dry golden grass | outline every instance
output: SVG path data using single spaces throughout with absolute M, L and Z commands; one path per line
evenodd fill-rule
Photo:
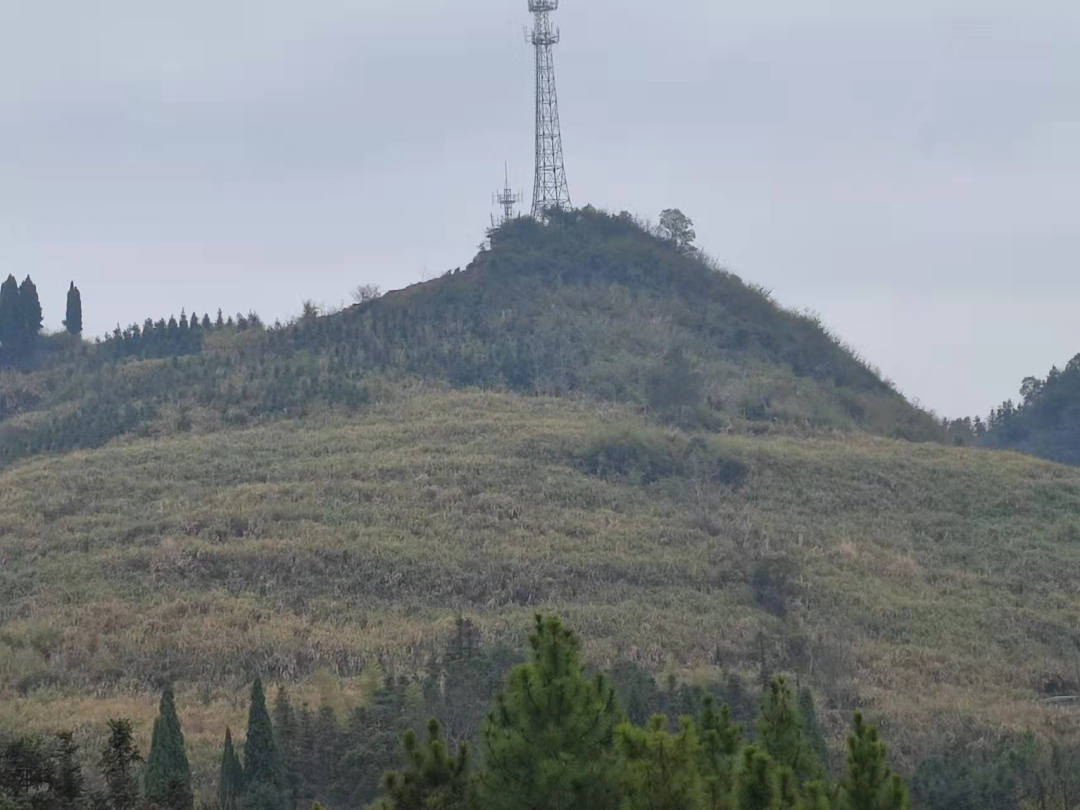
M 891 742 L 911 760 L 928 738 L 975 726 L 1008 731 L 1074 723 L 1076 716 L 1040 703 L 1051 684 L 1080 687 L 1080 536 L 1080 471 L 1017 456 L 867 438 L 717 437 L 711 447 L 749 466 L 747 483 L 737 489 L 688 473 L 645 485 L 590 476 L 575 462 L 575 452 L 613 425 L 640 425 L 630 410 L 566 400 L 416 390 L 357 417 L 322 415 L 240 431 L 193 434 L 118 442 L 101 450 L 27 462 L 0 474 L 0 726 L 41 728 L 78 725 L 88 734 L 111 715 L 129 714 L 147 736 L 161 682 L 178 678 L 183 722 L 200 767 L 209 768 L 226 723 L 241 726 L 245 685 L 256 672 L 350 706 L 364 695 L 357 681 L 380 658 L 403 672 L 418 671 L 460 613 L 474 618 L 489 639 L 520 645 L 534 611 L 559 612 L 579 631 L 593 663 L 604 666 L 625 657 L 668 671 L 756 670 L 763 632 L 769 666 L 795 671 L 818 690 L 834 735 L 857 706 L 886 722 Z M 788 574 L 763 586 L 759 574 L 779 560 Z

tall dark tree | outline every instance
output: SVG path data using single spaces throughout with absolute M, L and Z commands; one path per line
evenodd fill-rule
M 109 738 L 101 756 L 100 766 L 106 789 L 103 798 L 103 806 L 109 810 L 136 810 L 140 804 L 140 798 L 136 767 L 142 760 L 134 739 L 132 721 L 125 719 L 108 720 Z
M 456 754 L 452 753 L 442 735 L 438 721 L 433 719 L 428 723 L 428 737 L 425 745 L 419 742 L 414 731 L 407 731 L 404 739 L 405 765 L 401 770 L 390 771 L 384 776 L 382 797 L 374 806 L 374 810 L 469 810 L 473 805 L 473 784 L 470 777 L 467 743 L 462 743 Z
M 166 810 L 190 810 L 194 805 L 190 767 L 186 753 L 183 736 L 175 705 L 174 695 L 171 687 L 165 689 L 161 698 L 159 715 L 154 724 L 145 778 L 145 796 L 148 802 Z
M 7 356 L 15 356 L 21 333 L 22 316 L 19 298 L 19 288 L 18 283 L 13 275 L 9 275 L 0 287 L 0 347 Z
M 273 720 L 275 735 L 281 757 L 285 791 L 285 810 L 294 810 L 297 805 L 300 791 L 300 776 L 298 759 L 300 740 L 300 735 L 298 721 L 286 690 L 283 686 L 278 688 L 274 703 Z M 199 323 L 193 315 L 192 325 Z
M 615 729 L 621 718 L 614 691 L 601 676 L 590 678 L 585 674 L 578 638 L 556 618 L 537 616 L 535 630 L 530 635 L 531 661 L 512 670 L 505 690 L 500 694 L 483 730 L 485 760 L 481 780 L 482 803 L 489 810 L 565 810 L 587 807 L 591 810 L 607 810 L 619 805 L 617 773 L 613 743 Z
M 261 679 L 256 678 L 252 688 L 248 722 L 248 729 L 244 752 L 244 781 L 243 810 L 283 810 L 284 781 L 280 756 L 274 736 L 273 726 L 267 708 Z
M 219 782 L 219 803 L 222 810 L 240 810 L 242 805 L 244 782 L 243 767 L 233 745 L 231 730 L 227 726 L 220 771 Z
M 72 335 L 80 335 L 83 330 L 83 321 L 81 295 L 79 290 L 72 281 L 67 294 L 66 313 L 63 324 L 68 332 Z
M 43 313 L 37 289 L 31 278 L 27 276 L 19 287 L 19 311 L 20 335 L 19 340 L 25 350 L 40 333 L 43 321 Z

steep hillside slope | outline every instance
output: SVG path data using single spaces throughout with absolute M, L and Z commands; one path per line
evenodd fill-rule
M 0 474 L 0 725 L 59 726 L 122 709 L 148 719 L 160 683 L 175 678 L 194 702 L 188 734 L 208 768 L 222 729 L 205 719 L 238 714 L 235 695 L 256 671 L 271 679 L 302 680 L 323 669 L 348 680 L 378 662 L 399 672 L 417 672 L 458 614 L 475 618 L 489 640 L 517 641 L 536 610 L 558 612 L 578 627 L 596 664 L 635 659 L 655 670 L 791 670 L 818 692 L 834 732 L 859 705 L 888 723 L 888 735 L 909 765 L 931 738 L 1076 723 L 1069 709 L 1051 711 L 1044 697 L 1079 690 L 1080 471 L 1014 455 L 855 436 L 840 440 L 694 435 L 648 425 L 629 407 L 507 394 L 428 391 L 390 398 L 359 415 L 294 418 L 244 430 L 122 441 L 101 449 L 22 463 Z
M 186 317 L 119 330 L 101 345 L 69 345 L 53 340 L 38 371 L 0 373 L 0 463 L 44 452 L 99 446 L 117 435 L 199 425 L 238 425 L 326 406 L 359 409 L 368 399 L 372 374 L 412 377 L 462 387 L 496 388 L 530 394 L 575 395 L 645 406 L 663 419 L 686 425 L 764 432 L 777 427 L 858 430 L 917 440 L 939 437 L 941 428 L 926 414 L 909 405 L 870 368 L 832 338 L 814 319 L 782 310 L 762 292 L 655 237 L 626 217 L 612 217 L 588 209 L 555 216 L 544 226 L 532 220 L 513 221 L 492 235 L 491 245 L 468 268 L 325 318 L 307 317 L 290 326 L 267 329 L 239 318 L 237 326 L 191 328 Z

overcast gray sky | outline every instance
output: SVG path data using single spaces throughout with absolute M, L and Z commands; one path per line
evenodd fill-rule
M 565 0 L 556 17 L 564 35 L 556 57 L 567 166 L 573 201 L 655 217 L 663 207 L 679 206 L 696 221 L 700 244 L 748 280 L 764 284 L 786 305 L 811 309 L 922 404 L 953 416 L 983 412 L 1016 392 L 1020 379 L 1080 353 L 1080 8 L 1076 0 L 905 0 L 765 0 L 753 3 L 712 0 Z M 468 263 L 482 237 L 506 160 L 515 186 L 532 193 L 532 55 L 521 34 L 529 19 L 526 0 L 315 0 L 306 4 L 281 0 L 0 0 L 0 273 L 32 274 L 42 293 L 47 326 L 59 328 L 68 281 L 82 288 L 88 333 L 173 312 L 256 309 L 268 320 L 295 314 L 305 298 L 335 304 L 361 281 L 396 288 Z

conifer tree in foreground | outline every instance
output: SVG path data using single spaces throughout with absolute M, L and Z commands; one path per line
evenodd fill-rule
M 854 727 L 848 741 L 847 772 L 840 784 L 836 806 L 837 810 L 910 810 L 910 804 L 905 786 L 898 775 L 892 774 L 887 764 L 887 748 L 880 739 L 876 728 L 865 724 L 861 713 L 855 713 Z
M 682 718 L 679 732 L 674 734 L 667 730 L 668 717 L 656 714 L 645 729 L 638 728 L 629 723 L 620 724 L 617 733 L 617 745 L 621 759 L 623 810 L 702 810 L 705 806 L 705 794 L 699 768 L 700 746 L 696 726 L 689 717 Z
M 619 806 L 618 782 L 613 745 L 615 727 L 621 718 L 613 690 L 601 676 L 591 679 L 585 674 L 577 638 L 558 618 L 537 616 L 535 629 L 530 635 L 531 661 L 512 670 L 506 686 L 489 715 L 483 731 L 484 769 L 481 779 L 481 799 L 484 810 L 577 810 L 608 810 Z
M 716 710 L 713 697 L 709 695 L 705 699 L 698 725 L 698 732 L 701 744 L 699 750 L 699 768 L 704 784 L 706 807 L 710 810 L 727 810 L 728 800 L 733 788 L 737 755 L 743 742 L 743 726 L 732 721 L 729 706 L 725 705 Z
M 733 793 L 733 805 L 736 810 L 779 810 L 779 789 L 775 764 L 766 752 L 756 746 L 751 745 L 744 748 L 742 752 L 742 761 L 737 773 Z
M 83 330 L 83 325 L 81 293 L 72 280 L 67 294 L 66 313 L 63 324 L 69 334 L 76 336 L 80 335 Z
M 771 681 L 763 696 L 762 705 L 757 724 L 758 743 L 777 764 L 791 768 L 801 782 L 822 776 L 823 766 L 816 753 L 810 746 L 805 736 L 803 719 L 795 698 L 783 676 L 776 676 Z
M 166 810 L 191 810 L 194 804 L 190 768 L 184 745 L 184 739 L 176 711 L 173 690 L 168 686 L 162 694 L 159 715 L 154 724 L 150 751 L 148 756 L 145 780 L 145 796 L 147 801 Z
M 222 810 L 240 810 L 242 804 L 244 784 L 243 768 L 232 741 L 231 730 L 227 726 L 219 779 L 219 803 Z
M 383 782 L 383 796 L 374 806 L 373 810 L 469 810 L 473 805 L 472 797 L 473 785 L 470 776 L 467 744 L 462 743 L 456 755 L 452 755 L 443 737 L 438 721 L 432 718 L 428 725 L 428 738 L 426 744 L 421 745 L 412 729 L 405 734 L 404 745 L 406 762 L 403 769 L 386 773 Z
M 100 764 L 106 787 L 103 804 L 109 810 L 136 810 L 140 804 L 138 782 L 135 771 L 136 765 L 143 760 L 134 741 L 132 722 L 126 718 L 108 721 L 109 733 L 109 740 L 102 753 Z
M 267 708 L 261 679 L 257 678 L 252 687 L 247 736 L 244 751 L 243 810 L 282 810 L 284 784 L 280 755 L 274 737 L 273 727 Z

